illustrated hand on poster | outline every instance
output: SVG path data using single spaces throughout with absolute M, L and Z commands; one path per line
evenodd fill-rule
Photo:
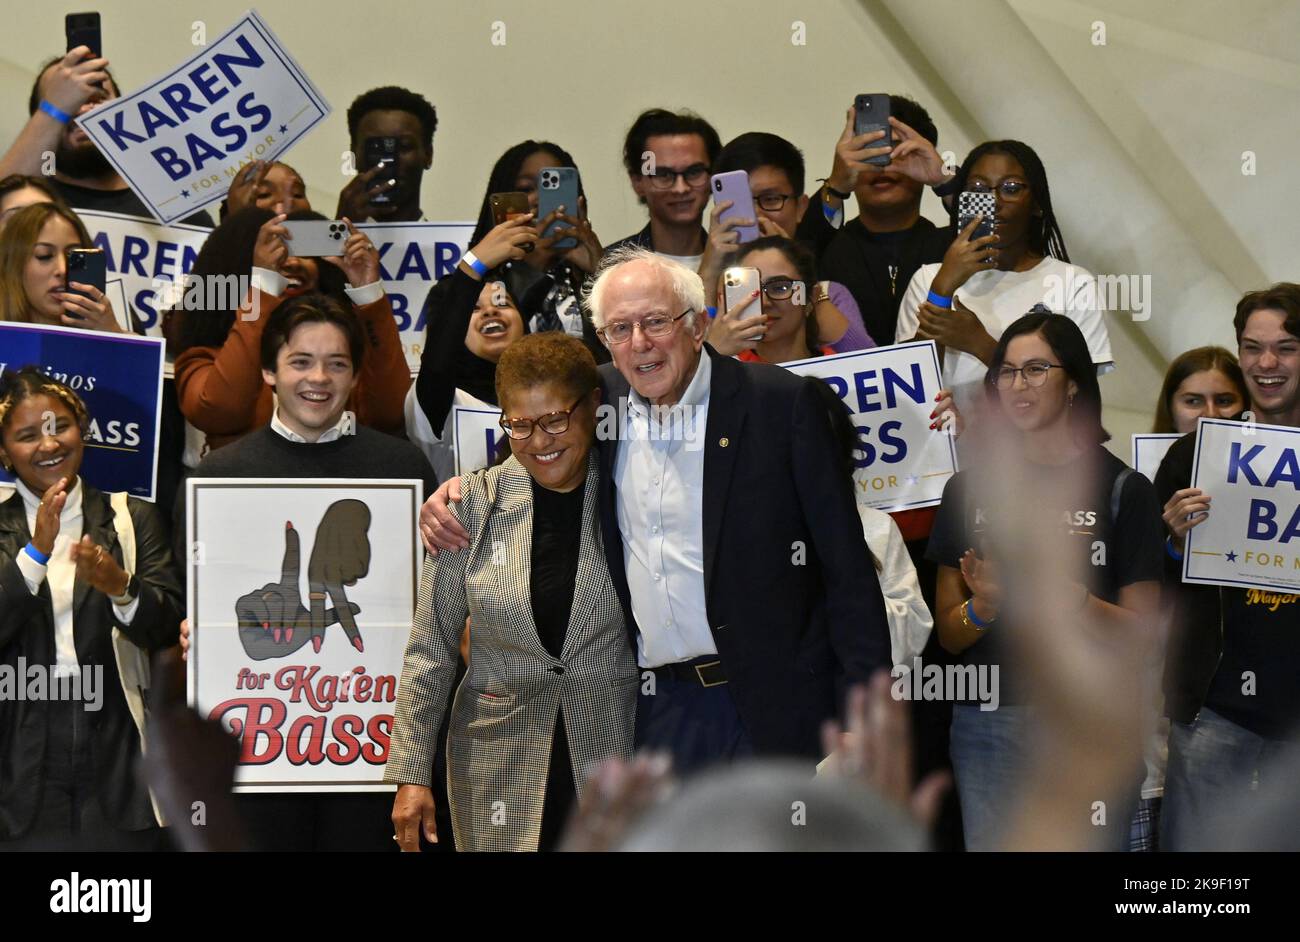
M 337 608 L 339 621 L 352 644 L 361 653 L 365 649 L 355 621 L 352 603 L 348 601 L 344 587 L 353 585 L 368 573 L 371 555 L 368 533 L 371 517 L 369 508 L 361 500 L 345 499 L 334 502 L 327 508 L 318 527 L 308 570 L 309 597 L 314 625 L 320 625 L 321 633 L 328 623 L 324 608 L 326 592 Z
M 285 526 L 285 548 L 280 582 L 270 583 L 239 598 L 236 605 L 240 641 L 247 654 L 255 660 L 286 656 L 296 651 L 311 640 L 315 649 L 319 652 L 326 627 L 340 620 L 336 608 L 325 609 L 322 600 L 319 613 L 309 611 L 302 603 L 299 589 L 300 561 L 300 544 L 298 532 L 288 520 Z M 355 632 L 355 616 L 360 610 L 359 606 L 343 598 L 348 620 Z M 318 550 L 312 554 L 314 566 Z

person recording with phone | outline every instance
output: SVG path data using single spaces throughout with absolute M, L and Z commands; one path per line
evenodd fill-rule
M 120 90 L 109 69 L 109 60 L 97 50 L 76 41 L 84 33 L 71 34 L 67 54 L 49 59 L 38 72 L 28 99 L 29 119 L 0 160 L 0 177 L 14 173 L 47 176 L 66 204 L 77 209 L 111 212 L 152 219 L 145 205 L 73 119 L 82 116 L 100 104 L 121 96 Z M 214 223 L 209 213 L 200 209 L 180 222 L 211 228 Z M 48 154 L 54 154 L 53 167 L 48 166 Z M 98 39 L 97 23 L 92 39 Z
M 44 202 L 25 207 L 11 217 L 0 240 L 0 320 L 41 325 L 70 327 L 114 333 L 124 332 L 103 287 L 76 281 L 76 271 L 70 271 L 69 251 L 89 250 L 98 252 L 79 217 L 60 204 Z
M 811 199 L 796 236 L 815 248 L 821 276 L 844 285 L 857 303 L 866 331 L 878 345 L 888 345 L 894 338 L 900 300 L 913 274 L 920 265 L 941 260 L 955 233 L 949 226 L 937 226 L 920 213 L 926 185 L 942 194 L 951 183 L 937 149 L 938 131 L 925 107 L 901 95 L 858 96 L 859 102 L 874 99 L 878 108 L 888 101 L 888 142 L 883 128 L 860 132 L 855 129 L 879 124 L 881 115 L 858 114 L 857 103 L 847 111 L 844 128 L 836 145 L 830 174 Z M 853 195 L 857 204 L 857 216 L 848 220 L 845 203 Z
M 262 381 L 259 353 L 260 337 L 269 316 L 283 299 L 317 290 L 354 309 L 364 325 L 367 339 L 366 359 L 349 406 L 362 424 L 394 434 L 403 428 L 402 404 L 411 380 L 389 302 L 380 281 L 378 253 L 368 237 L 346 221 L 348 236 L 341 244 L 340 256 L 298 257 L 292 254 L 292 237 L 284 225 L 286 220 L 328 222 L 316 212 L 276 213 L 253 206 L 229 216 L 206 240 L 185 283 L 203 288 L 206 301 L 224 306 L 172 312 L 179 319 L 175 373 L 180 409 L 187 421 L 206 436 L 206 448 L 218 448 L 270 422 L 274 405 L 271 391 Z M 228 288 L 243 282 L 252 286 L 246 298 Z M 186 455 L 191 468 L 202 454 Z M 211 286 L 227 286 L 219 293 Z
M 723 147 L 714 164 L 714 209 L 710 216 L 709 244 L 700 268 L 701 277 L 709 291 L 717 282 L 722 258 L 740 244 L 737 226 L 756 224 L 761 235 L 794 238 L 809 206 L 809 199 L 804 194 L 805 168 L 803 155 L 792 143 L 774 134 L 763 132 L 750 132 L 738 136 Z M 835 281 L 824 281 L 809 285 L 809 300 L 814 304 L 819 337 L 838 353 L 875 347 L 877 343 L 867 334 L 858 305 L 846 287 Z M 742 171 L 746 174 L 756 220 L 749 220 L 743 212 L 738 216 L 728 214 L 733 208 L 731 200 L 721 199 L 717 175 Z
M 758 297 L 752 293 L 727 310 L 726 293 L 721 286 L 718 293 L 718 315 L 709 323 L 708 342 L 720 354 L 737 356 L 741 361 L 779 364 L 832 354 L 835 350 L 819 341 L 818 320 L 810 293 L 816 283 L 813 257 L 807 249 L 783 236 L 766 236 L 738 247 L 725 259 L 726 272 L 738 267 L 757 269 L 759 276 Z
M 955 175 L 954 185 L 961 193 L 992 194 L 995 211 L 990 233 L 975 238 L 977 228 L 990 222 L 982 213 L 968 221 L 938 264 L 923 264 L 912 278 L 900 307 L 895 340 L 929 339 L 941 344 L 944 386 L 953 390 L 958 406 L 972 418 L 981 405 L 980 386 L 1003 328 L 1037 306 L 1074 319 L 1086 338 L 1099 376 L 1115 368 L 1094 275 L 1071 262 L 1053 208 L 1045 169 L 1034 150 L 1018 140 L 986 141 L 972 150 Z
M 369 90 L 356 98 L 348 108 L 347 117 L 351 154 L 357 172 L 341 191 L 335 216 L 366 222 L 416 222 L 425 218 L 420 206 L 423 176 L 431 168 L 434 150 L 433 141 L 438 122 L 436 108 L 418 93 L 396 86 L 384 86 Z
M 1052 611 L 1027 611 L 1016 594 L 1016 544 L 1000 539 L 1003 529 L 1023 525 L 1049 529 L 1060 570 L 1052 595 L 1096 628 L 1099 643 L 1106 643 L 1105 632 L 1123 632 L 1154 647 L 1162 565 L 1163 528 L 1154 486 L 1101 446 L 1110 437 L 1101 424 L 1101 400 L 1092 354 L 1078 325 L 1064 314 L 1030 313 L 1009 324 L 991 355 L 983 389 L 990 405 L 975 443 L 976 452 L 946 484 L 927 553 L 938 566 L 934 620 L 940 642 L 970 676 L 985 675 L 986 685 L 980 693 L 967 683 L 962 699 L 953 704 L 950 748 L 968 850 L 994 849 L 1002 839 L 1025 780 L 1025 761 L 1036 731 L 1033 692 L 1017 659 L 1014 634 L 1035 629 L 1025 619 L 1053 619 Z M 1122 795 L 1096 795 L 1113 805 L 1097 840 L 1116 850 L 1125 847 L 1142 777 L 1141 751 L 1132 754 L 1131 787 Z M 1131 663 L 1131 682 L 1140 684 L 1143 662 Z

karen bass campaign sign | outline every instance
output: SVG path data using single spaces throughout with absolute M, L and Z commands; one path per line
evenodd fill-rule
M 1300 428 L 1201 418 L 1198 423 L 1191 487 L 1199 488 L 1213 499 L 1206 519 L 1188 532 L 1184 553 L 1183 581 L 1293 593 L 1300 587 Z
M 71 388 L 85 402 L 90 418 L 81 473 L 90 484 L 104 492 L 119 492 L 150 500 L 154 499 L 161 400 L 164 342 L 158 339 L 69 328 L 0 323 L 0 373 L 32 365 Z M 13 480 L 1 471 L 0 479 Z
M 468 247 L 475 225 L 470 222 L 423 222 L 419 223 L 369 223 L 357 225 L 357 229 L 367 234 L 375 245 L 379 255 L 381 281 L 390 301 L 406 359 L 413 375 L 418 373 L 426 331 L 423 308 L 427 296 L 434 283 L 453 272 Z
M 939 505 L 946 482 L 958 469 L 953 435 L 931 429 L 931 416 L 941 384 L 936 345 L 931 341 L 921 341 L 784 363 L 790 371 L 819 378 L 829 384 L 849 409 L 859 437 L 854 456 L 855 493 L 859 504 L 886 512 Z
M 171 71 L 132 94 L 108 102 L 77 119 L 81 127 L 159 221 L 170 223 L 223 198 L 240 167 L 258 159 L 273 160 L 330 113 L 330 106 L 255 11 L 250 11 L 225 33 Z
M 419 480 L 192 479 L 187 480 L 187 536 L 190 549 L 187 610 L 191 628 L 188 681 L 190 704 L 241 740 L 236 791 L 393 791 L 383 780 L 399 680 L 416 602 L 422 553 L 416 527 L 423 486 Z

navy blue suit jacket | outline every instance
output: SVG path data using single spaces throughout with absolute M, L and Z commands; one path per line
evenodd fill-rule
M 837 713 L 846 684 L 865 681 L 875 670 L 892 666 L 886 614 L 876 570 L 867 547 L 843 455 L 832 434 L 824 400 L 813 384 L 822 382 L 775 366 L 739 363 L 704 346 L 712 361 L 712 378 L 706 427 L 703 493 L 704 576 L 709 625 L 742 719 L 758 754 L 818 755 L 820 723 Z M 617 521 L 614 464 L 617 442 L 601 442 L 602 529 L 609 568 L 632 631 L 636 631 L 624 562 L 623 542 Z M 630 387 L 611 363 L 601 367 L 606 402 L 617 406 Z

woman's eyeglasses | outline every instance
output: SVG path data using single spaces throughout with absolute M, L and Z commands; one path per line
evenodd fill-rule
M 806 291 L 806 285 L 804 281 L 785 277 L 775 277 L 761 283 L 762 292 L 771 300 L 776 301 L 794 298 L 796 304 L 805 303 Z
M 527 440 L 533 433 L 535 427 L 541 427 L 547 434 L 558 435 L 568 431 L 571 415 L 586 397 L 585 393 L 569 409 L 545 414 L 537 418 L 508 418 L 504 416 L 498 422 L 510 438 L 517 440 Z
M 997 371 L 995 379 L 997 389 L 1005 390 L 1010 389 L 1014 386 L 1016 374 L 1023 374 L 1026 385 L 1030 387 L 1040 387 L 1045 384 L 1051 369 L 1064 369 L 1063 366 L 1039 362 L 1032 362 L 1021 368 L 1002 367 Z
M 968 184 L 968 190 L 975 192 L 991 192 L 996 189 L 1005 199 L 1015 199 L 1029 189 L 1029 183 L 1015 180 L 1002 180 L 995 188 L 984 182 L 973 182 Z

